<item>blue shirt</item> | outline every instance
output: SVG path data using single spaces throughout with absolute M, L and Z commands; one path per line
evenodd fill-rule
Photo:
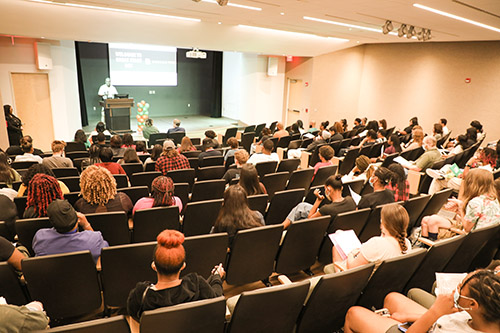
M 35 253 L 35 256 L 40 256 L 90 250 L 90 251 L 95 262 L 97 261 L 101 253 L 101 249 L 109 246 L 108 242 L 104 240 L 100 231 L 90 231 L 62 233 L 57 232 L 54 228 L 45 228 L 37 231 L 33 239 L 32 247 Z
M 179 132 L 185 132 L 185 129 L 181 127 L 174 127 L 169 129 L 168 128 L 167 134 Z

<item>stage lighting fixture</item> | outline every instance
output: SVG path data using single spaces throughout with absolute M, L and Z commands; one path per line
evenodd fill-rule
M 410 39 L 415 35 L 415 30 L 414 26 L 410 26 L 408 29 L 407 34 L 406 32 L 406 36 L 409 40 Z
M 217 3 L 221 6 L 226 6 L 228 4 L 229 0 L 217 0 Z
M 406 24 L 402 24 L 398 30 L 398 37 L 403 37 L 407 32 L 407 28 Z
M 389 20 L 388 19 L 382 27 L 382 32 L 385 34 L 387 34 L 393 30 L 393 25 L 391 21 Z
M 426 29 L 422 29 L 418 32 L 417 33 L 417 39 L 420 41 L 422 41 L 424 37 L 424 30 Z
M 200 2 L 202 0 L 191 0 L 195 2 Z

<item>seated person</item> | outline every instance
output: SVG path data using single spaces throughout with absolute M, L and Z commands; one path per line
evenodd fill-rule
M 239 179 L 240 177 L 240 172 L 243 165 L 245 165 L 249 157 L 249 155 L 247 151 L 243 149 L 238 149 L 234 154 L 236 168 L 229 168 L 224 175 L 223 178 L 226 182 L 226 185 L 230 183 L 232 179 Z
M 173 181 L 170 177 L 162 176 L 157 176 L 153 181 L 151 187 L 151 196 L 142 198 L 137 201 L 133 208 L 133 214 L 138 210 L 151 208 L 156 207 L 166 207 L 174 205 L 178 207 L 180 213 L 182 210 L 183 204 L 180 198 L 174 196 L 174 185 Z
M 234 137 L 232 137 L 227 140 L 227 145 L 228 145 L 230 149 L 227 150 L 224 156 L 224 161 L 226 162 L 229 157 L 234 156 L 235 152 L 238 150 L 239 146 L 238 140 Z
M 263 128 L 260 134 L 260 138 L 256 143 L 252 143 L 251 148 L 251 153 L 257 152 L 256 151 L 257 147 L 261 147 L 264 141 L 265 141 L 270 138 L 272 138 L 272 134 L 270 129 L 266 127 L 264 128 Z
M 381 316 L 370 310 L 357 306 L 350 308 L 347 314 L 343 332 L 350 333 L 355 332 L 384 333 L 401 332 L 397 325 L 407 322 L 413 323 L 406 332 L 410 333 L 431 332 L 435 333 L 454 332 L 476 333 L 483 332 L 500 332 L 500 293 L 496 291 L 500 288 L 500 278 L 490 271 L 480 270 L 471 273 L 460 283 L 454 293 L 439 296 L 429 310 L 413 301 L 398 293 L 391 293 L 384 299 L 384 307 L 388 309 L 390 317 Z
M 348 175 L 343 176 L 343 182 L 351 181 L 356 180 L 362 179 L 365 183 L 371 176 L 375 168 L 371 163 L 371 161 L 366 155 L 361 155 L 356 158 L 354 168 L 350 171 Z
M 50 168 L 70 168 L 74 166 L 72 160 L 64 156 L 64 151 L 66 144 L 64 141 L 56 140 L 52 142 L 51 147 L 53 154 L 51 157 L 47 157 L 43 159 L 42 164 L 43 164 Z
M 389 165 L 388 169 L 392 172 L 392 177 L 390 183 L 385 187 L 390 190 L 394 193 L 394 199 L 396 202 L 401 201 L 407 201 L 410 196 L 410 190 L 409 183 L 405 171 L 403 167 L 397 163 L 392 163 L 394 164 Z
M 163 146 L 159 144 L 155 144 L 153 147 L 150 155 L 146 160 L 144 164 L 146 165 L 148 163 L 152 162 L 156 162 L 163 152 Z
M 397 134 L 393 134 L 389 137 L 388 142 L 388 146 L 384 151 L 384 156 L 389 155 L 396 153 L 400 153 L 403 151 L 402 150 L 399 137 Z
M 111 133 L 105 128 L 105 124 L 101 121 L 96 124 L 95 130 L 91 132 L 89 140 L 93 143 L 92 140 L 93 136 L 96 136 L 100 134 L 101 133 L 105 136 L 111 136 Z
M 179 132 L 186 132 L 184 128 L 180 127 L 181 123 L 182 122 L 178 119 L 174 119 L 173 122 L 173 128 L 168 129 L 167 134 Z
M 11 146 L 7 148 L 6 153 L 8 155 L 21 155 L 24 153 L 22 149 L 22 145 L 26 143 L 31 143 L 33 147 L 33 140 L 31 136 L 29 135 L 24 135 L 20 140 L 19 145 L 17 145 Z M 39 156 L 43 155 L 43 151 L 39 149 L 34 147 L 33 150 L 33 154 Z
M 80 177 L 81 197 L 75 203 L 76 210 L 84 214 L 105 212 L 118 211 L 123 211 L 128 214 L 133 209 L 133 205 L 128 195 L 122 192 L 117 192 L 116 187 L 116 181 L 112 174 L 106 169 L 93 164 L 83 171 Z
M 411 133 L 414 127 L 417 126 L 418 126 L 418 118 L 416 117 L 412 117 L 409 121 L 409 126 L 405 128 L 401 131 L 400 132 L 401 135 L 405 135 Z
M 411 243 L 406 237 L 409 220 L 409 216 L 405 208 L 398 204 L 390 204 L 383 207 L 381 211 L 381 221 L 380 223 L 381 235 L 370 238 L 367 242 L 363 243 L 360 248 L 352 251 L 348 254 L 346 259 L 342 258 L 338 250 L 333 246 L 332 252 L 333 264 L 325 266 L 324 273 L 334 273 L 336 269 L 345 270 L 361 266 L 370 263 L 376 263 L 377 268 L 382 261 L 406 254 L 411 250 Z M 343 232 L 341 229 L 336 232 Z
M 136 287 L 130 292 L 127 301 L 127 311 L 133 320 L 131 323 L 132 331 L 137 327 L 143 312 L 173 305 L 206 299 L 215 298 L 223 295 L 222 280 L 225 274 L 222 264 L 215 266 L 210 277 L 206 280 L 201 276 L 195 273 L 190 273 L 180 278 L 180 272 L 186 267 L 185 256 L 185 251 L 182 244 L 184 241 L 184 235 L 178 231 L 174 230 L 164 230 L 157 237 L 157 245 L 154 252 L 151 266 L 157 275 L 157 282 L 153 283 L 148 281 L 137 283 Z
M 415 126 L 411 132 L 412 133 L 411 140 L 407 142 L 403 150 L 404 151 L 412 150 L 418 148 L 422 147 L 423 143 L 424 136 L 425 136 L 423 131 L 421 127 L 417 125 L 418 126 Z
M 122 148 L 122 144 L 123 144 L 122 138 L 118 135 L 113 135 L 110 139 L 110 146 L 113 153 L 113 157 L 122 157 L 125 150 L 125 148 Z
M 456 214 L 453 221 L 438 215 L 427 216 L 422 219 L 422 236 L 427 237 L 432 240 L 447 238 L 454 234 L 447 231 L 451 228 L 463 229 L 467 233 L 477 228 L 481 228 L 500 223 L 500 205 L 498 201 L 492 173 L 486 170 L 480 169 L 473 169 L 467 173 L 461 186 L 459 194 L 459 199 L 450 198 L 444 208 L 453 212 Z
M 4 152 L 0 151 L 0 182 L 6 183 L 7 187 L 12 188 L 12 183 L 21 180 L 21 176 L 20 175 L 16 170 L 11 167 L 8 160 L 8 156 Z
M 422 146 L 425 151 L 417 160 L 407 165 L 402 165 L 407 169 L 419 172 L 424 171 L 428 168 L 430 168 L 433 164 L 441 159 L 441 154 L 436 146 L 436 140 L 433 136 L 428 136 L 423 139 L 423 146 Z
M 138 156 L 138 155 L 135 149 L 131 148 L 126 148 L 122 159 L 118 160 L 118 164 L 137 163 L 142 163 Z
M 155 167 L 155 171 L 160 171 L 166 177 L 168 171 L 180 169 L 189 169 L 190 167 L 189 161 L 187 157 L 177 152 L 174 142 L 170 140 L 165 140 L 163 144 L 163 152 L 156 162 Z
M 264 141 L 263 146 L 262 152 L 260 153 L 256 153 L 252 154 L 252 155 L 247 162 L 249 164 L 256 164 L 261 162 L 274 161 L 279 162 L 279 158 L 277 154 L 278 153 L 273 153 L 274 148 L 274 144 L 273 141 L 268 139 L 268 140 Z
M 21 155 L 17 155 L 14 160 L 14 162 L 33 161 L 40 163 L 42 163 L 42 159 L 40 156 L 32 154 L 34 153 L 34 149 L 32 143 L 28 141 L 23 141 L 21 147 L 23 154 Z
M 217 144 L 214 140 L 209 138 L 205 138 L 202 142 L 203 147 L 202 149 L 203 151 L 199 154 L 198 159 L 198 160 L 200 164 L 205 157 L 209 157 L 222 156 L 222 152 L 218 150 L 214 150 L 217 145 Z
M 122 144 L 121 148 L 127 149 L 128 148 L 136 149 L 136 146 L 133 139 L 132 135 L 128 133 L 127 133 L 123 135 Z
M 215 145 L 214 148 L 219 148 L 220 146 L 220 145 L 216 138 L 217 135 L 216 134 L 213 130 L 208 130 L 204 132 L 205 136 L 205 137 L 210 139 L 214 140 Z
M 93 165 L 102 162 L 99 157 L 100 151 L 101 148 L 96 143 L 89 148 L 89 157 L 82 160 L 81 167 L 82 170 L 85 170 L 89 165 Z
M 192 151 L 196 151 L 197 149 L 192 143 L 191 139 L 189 137 L 185 136 L 184 136 L 181 141 L 180 147 L 176 150 L 180 153 Z
M 27 195 L 27 206 L 25 212 L 24 210 L 23 218 L 30 218 L 47 217 L 47 206 L 53 201 L 57 199 L 63 199 L 63 194 L 57 180 L 55 178 L 45 174 L 39 173 L 34 176 L 29 183 Z
M 22 178 L 22 182 L 19 188 L 17 196 L 19 197 L 27 195 L 27 191 L 29 184 L 33 177 L 37 174 L 45 174 L 55 178 L 55 176 L 51 169 L 46 166 L 42 164 L 35 164 L 30 167 L 26 172 Z M 70 193 L 68 188 L 62 181 L 57 181 L 62 192 L 64 196 L 64 194 Z
M 149 155 L 148 151 L 147 150 L 146 145 L 144 141 L 137 141 L 135 149 L 137 154 L 140 155 Z
M 332 147 L 328 145 L 327 145 L 320 147 L 319 152 L 319 154 L 320 162 L 317 162 L 314 167 L 314 174 L 312 180 L 314 180 L 314 176 L 315 176 L 319 169 L 319 168 L 327 166 L 332 166 L 333 164 L 332 159 L 335 155 L 334 156 L 335 153 Z
M 280 139 L 282 137 L 289 136 L 288 130 L 287 132 L 284 128 L 284 127 L 283 123 L 279 122 L 278 122 L 276 126 L 276 130 L 274 134 L 273 133 L 273 137 Z
M 97 142 L 95 143 L 94 144 L 98 146 L 100 148 L 106 147 L 110 147 L 110 145 L 106 143 L 106 137 L 104 133 L 98 133 L 96 137 Z
M 358 204 L 358 209 L 368 208 L 372 209 L 379 205 L 381 205 L 394 202 L 394 195 L 392 191 L 385 188 L 389 184 L 392 177 L 392 172 L 386 168 L 382 167 L 378 167 L 373 174 L 369 179 L 369 183 L 373 188 L 373 193 L 363 195 Z
M 267 191 L 265 187 L 259 180 L 258 174 L 256 169 L 254 165 L 246 163 L 241 168 L 239 180 L 238 184 L 242 187 L 248 196 L 253 195 L 263 194 L 267 194 Z
M 251 210 L 248 206 L 247 194 L 241 186 L 237 185 L 232 185 L 227 188 L 224 193 L 224 201 L 216 221 L 212 230 L 213 233 L 227 232 L 229 236 L 229 243 L 230 247 L 237 231 L 258 227 L 265 225 L 264 218 L 260 212 Z
M 342 124 L 340 122 L 336 122 L 329 128 L 330 134 L 331 132 L 330 142 L 340 141 L 344 139 L 344 138 L 342 134 L 344 131 Z
M 5 262 L 5 261 L 17 271 L 22 271 L 21 263 L 24 258 L 26 258 L 24 254 L 19 251 L 10 241 L 1 236 L 0 237 L 0 262 Z
M 49 317 L 45 314 L 42 303 L 37 301 L 34 301 L 22 306 L 12 305 L 7 304 L 6 299 L 0 296 L 0 318 L 3 318 L 0 322 L 0 332 L 17 332 L 21 333 L 37 331 L 41 331 L 48 328 L 49 321 Z
M 112 161 L 113 159 L 113 152 L 111 148 L 107 147 L 104 147 L 99 150 L 99 158 L 101 161 L 101 163 L 95 163 L 94 165 L 105 168 L 106 169 L 112 173 L 110 174 L 126 174 L 126 173 L 120 164 Z
M 151 134 L 155 134 L 160 132 L 158 128 L 157 127 L 153 125 L 153 121 L 151 118 L 147 118 L 145 122 L 142 131 L 143 137 L 147 140 L 149 140 Z
M 38 230 L 34 237 L 32 246 L 36 256 L 40 256 L 89 250 L 95 262 L 97 262 L 100 256 L 102 248 L 110 246 L 104 239 L 100 231 L 94 231 L 92 227 L 83 214 L 77 213 L 68 201 L 59 199 L 54 201 L 48 206 L 47 211 L 50 222 L 53 228 L 46 228 Z M 84 231 L 79 232 L 78 226 L 81 226 Z
M 84 144 L 86 149 L 90 148 L 91 144 L 85 133 L 82 129 L 78 129 L 75 133 L 73 142 L 79 142 Z
M 322 195 L 320 190 L 316 189 L 314 193 L 316 197 L 315 203 L 312 205 L 306 202 L 302 202 L 293 208 L 283 223 L 284 228 L 288 228 L 291 223 L 302 219 L 313 218 L 330 215 L 332 220 L 340 213 L 351 211 L 356 209 L 356 205 L 353 199 L 349 196 L 345 198 L 342 197 L 342 189 L 343 185 L 339 174 L 334 176 L 330 176 L 326 181 L 324 187 L 324 195 Z

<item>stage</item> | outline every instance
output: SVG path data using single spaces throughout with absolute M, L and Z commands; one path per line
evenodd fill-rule
M 185 128 L 187 136 L 203 138 L 204 137 L 204 133 L 207 129 L 211 129 L 217 133 L 224 134 L 226 129 L 232 127 L 244 127 L 247 125 L 237 120 L 223 117 L 219 118 L 214 118 L 207 116 L 196 115 L 190 116 L 182 116 L 159 117 L 152 118 L 154 126 L 156 126 L 162 133 L 166 133 L 168 129 L 173 127 L 173 119 L 178 118 L 181 122 L 181 127 Z M 130 127 L 133 132 L 132 134 L 135 140 L 141 140 L 145 138 L 138 132 L 137 121 L 135 118 L 131 119 L 131 123 Z M 89 126 L 82 127 L 88 136 L 95 128 L 95 126 L 99 119 L 89 119 Z

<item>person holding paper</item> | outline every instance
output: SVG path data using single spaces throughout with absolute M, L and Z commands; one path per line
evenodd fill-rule
M 392 172 L 386 168 L 382 167 L 378 167 L 369 179 L 369 183 L 373 188 L 373 192 L 368 194 L 363 195 L 361 199 L 358 204 L 358 209 L 368 208 L 372 209 L 379 205 L 381 205 L 394 202 L 394 195 L 392 191 L 386 188 L 387 185 L 389 185 L 393 176 Z
M 435 302 L 429 310 L 412 301 L 399 293 L 389 293 L 384 300 L 384 307 L 390 312 L 390 317 L 381 316 L 370 310 L 359 306 L 351 307 L 347 313 L 343 332 L 350 333 L 354 332 L 387 333 L 399 332 L 418 333 L 422 332 L 443 333 L 459 333 L 500 332 L 500 282 L 500 278 L 488 270 L 479 270 L 469 274 L 457 287 L 453 293 L 438 296 Z
M 334 176 L 330 176 L 326 181 L 324 187 L 325 191 L 323 196 L 318 188 L 314 193 L 317 198 L 312 206 L 310 203 L 304 202 L 300 203 L 292 209 L 283 224 L 286 229 L 292 222 L 308 218 L 312 218 L 329 215 L 333 218 L 338 214 L 356 209 L 356 205 L 352 197 L 349 196 L 345 198 L 342 197 L 342 189 L 343 185 L 339 174 Z
M 409 221 L 409 216 L 405 208 L 397 204 L 391 204 L 383 207 L 381 211 L 381 221 L 380 226 L 381 232 L 381 236 L 372 237 L 358 248 L 351 250 L 346 250 L 347 246 L 341 245 L 343 247 L 338 249 L 334 245 L 332 251 L 333 264 L 325 266 L 324 271 L 326 274 L 353 268 L 370 263 L 376 262 L 376 267 L 384 260 L 406 254 L 411 248 L 411 243 L 406 237 L 406 232 Z M 344 231 L 339 230 L 330 236 L 334 244 L 344 244 L 343 237 Z

